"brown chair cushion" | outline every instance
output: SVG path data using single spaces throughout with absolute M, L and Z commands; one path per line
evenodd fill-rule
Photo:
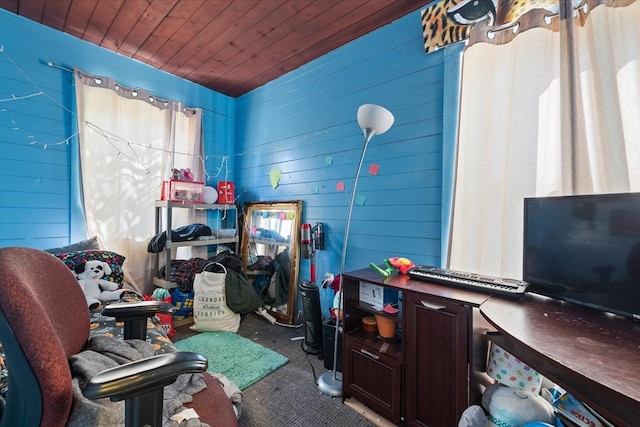
M 71 271 L 59 260 L 49 253 L 27 248 L 12 248 L 0 251 L 0 273 L 3 295 L 0 299 L 0 306 L 24 353 L 28 360 L 37 360 L 38 364 L 31 364 L 31 368 L 39 380 L 42 393 L 45 398 L 43 404 L 43 420 L 52 420 L 51 425 L 63 425 L 68 416 L 72 401 L 72 389 L 70 368 L 67 361 L 70 356 L 81 351 L 89 335 L 90 317 L 84 295 Z M 11 360 L 6 360 L 10 369 Z M 20 373 L 16 373 L 14 377 L 18 378 Z M 60 420 L 59 424 L 53 420 Z
M 194 408 L 200 417 L 200 420 L 208 424 L 212 427 L 230 427 L 237 426 L 237 419 L 231 403 L 224 390 L 216 379 L 206 372 L 204 378 L 207 385 L 207 389 L 194 395 L 193 402 L 185 405 L 186 407 Z
M 82 351 L 88 339 L 90 330 L 90 316 L 84 295 L 70 269 L 56 257 L 46 252 L 28 248 L 0 248 L 0 274 L 3 295 L 0 299 L 0 307 L 23 352 L 29 360 L 38 360 L 31 367 L 38 379 L 44 397 L 42 419 L 47 421 L 47 426 L 64 426 L 69 414 L 73 398 L 71 373 L 68 361 L 69 357 Z M 214 427 L 228 427 L 237 425 L 237 419 L 231 403 L 217 380 L 205 373 L 206 390 L 196 394 L 192 403 L 187 405 L 194 408 L 202 421 Z

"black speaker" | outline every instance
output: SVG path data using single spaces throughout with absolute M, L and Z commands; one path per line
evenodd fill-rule
M 305 280 L 300 282 L 298 290 L 301 297 L 305 329 L 304 340 L 302 346 L 303 350 L 307 353 L 314 354 L 321 354 L 323 351 L 323 328 L 320 301 L 320 295 L 318 286 L 314 283 Z

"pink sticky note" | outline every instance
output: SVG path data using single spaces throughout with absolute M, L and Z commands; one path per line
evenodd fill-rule
M 286 218 L 286 213 L 284 212 L 280 212 L 280 220 L 285 220 Z
M 341 181 L 336 184 L 336 189 L 338 192 L 342 192 L 346 189 L 345 188 L 344 182 Z
M 369 174 L 373 175 L 377 175 L 379 170 L 379 165 L 377 164 L 371 164 L 369 168 Z

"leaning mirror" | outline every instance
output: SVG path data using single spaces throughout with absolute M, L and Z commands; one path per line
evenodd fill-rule
M 263 297 L 267 311 L 278 321 L 293 325 L 296 315 L 297 286 L 299 267 L 299 232 L 301 224 L 302 201 L 289 201 L 287 202 L 249 202 L 245 204 L 241 250 L 244 270 L 258 293 Z

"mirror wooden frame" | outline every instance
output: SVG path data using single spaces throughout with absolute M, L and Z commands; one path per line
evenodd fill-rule
M 280 253 L 289 248 L 289 258 L 290 264 L 288 294 L 285 313 L 278 307 L 264 306 L 277 321 L 292 325 L 297 318 L 297 286 L 299 274 L 299 258 L 300 248 L 299 244 L 302 210 L 302 200 L 293 201 L 253 202 L 246 202 L 245 206 L 241 247 L 241 256 L 244 270 L 252 284 L 258 276 L 273 275 L 273 271 L 249 269 L 250 251 L 253 244 L 253 249 L 257 251 L 256 246 L 261 245 L 260 249 L 269 250 L 265 247 L 272 247 L 271 257 L 275 258 L 276 252 Z M 262 238 L 258 233 L 257 219 L 263 218 L 273 221 L 278 221 L 284 219 L 291 221 L 291 228 L 288 242 L 269 238 Z M 280 236 L 281 230 L 270 230 Z

